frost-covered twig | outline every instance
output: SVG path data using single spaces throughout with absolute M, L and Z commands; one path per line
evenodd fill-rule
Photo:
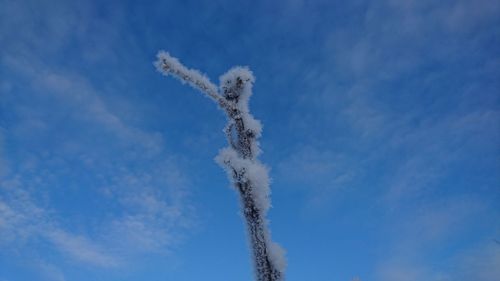
M 155 63 L 157 70 L 167 76 L 171 75 L 179 79 L 181 82 L 190 84 L 193 87 L 199 90 L 204 93 L 215 101 L 219 102 L 221 98 L 217 93 L 217 87 L 211 83 L 207 77 L 196 70 L 186 68 L 185 66 L 181 64 L 177 58 L 170 56 L 168 52 L 160 51 L 157 55 L 157 60 Z
M 176 59 L 165 52 L 161 51 L 155 64 L 158 70 L 166 75 L 171 75 L 199 90 L 217 102 L 229 119 L 225 131 L 229 147 L 222 149 L 216 159 L 219 164 L 225 168 L 229 176 L 240 195 L 242 206 L 242 212 L 245 218 L 254 260 L 255 273 L 257 281 L 279 281 L 284 280 L 284 273 L 285 265 L 284 252 L 276 243 L 272 242 L 268 228 L 268 223 L 265 217 L 270 205 L 269 192 L 269 180 L 267 168 L 257 160 L 260 149 L 257 139 L 261 134 L 261 124 L 249 113 L 248 101 L 252 93 L 252 85 L 255 80 L 251 71 L 244 67 L 234 67 L 220 77 L 220 85 L 219 90 L 203 75 L 198 71 L 187 68 Z

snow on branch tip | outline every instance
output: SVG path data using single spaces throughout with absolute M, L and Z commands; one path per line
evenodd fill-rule
M 154 64 L 159 72 L 167 76 L 172 76 L 200 91 L 215 101 L 226 114 L 228 122 L 224 130 L 230 146 L 220 150 L 215 160 L 225 169 L 232 184 L 240 193 L 242 201 L 242 209 L 246 219 L 251 246 L 253 250 L 256 279 L 260 281 L 283 281 L 286 263 L 284 250 L 277 244 L 272 241 L 268 226 L 266 215 L 271 206 L 270 193 L 270 181 L 268 168 L 258 160 L 258 156 L 261 151 L 258 140 L 262 131 L 262 125 L 260 121 L 254 118 L 249 109 L 249 99 L 252 94 L 252 89 L 255 78 L 251 70 L 247 67 L 237 66 L 232 68 L 219 78 L 219 87 L 213 85 L 206 76 L 197 70 L 187 68 L 176 58 L 171 56 L 168 52 L 160 51 L 157 56 L 157 60 Z
M 203 74 L 196 70 L 185 67 L 177 58 L 173 57 L 167 52 L 163 51 L 159 51 L 157 55 L 157 60 L 154 64 L 158 71 L 166 76 L 171 75 L 179 79 L 183 83 L 187 83 L 194 88 L 199 90 L 207 95 L 215 101 L 219 102 L 221 98 L 218 94 L 217 86 L 210 82 L 210 80 Z

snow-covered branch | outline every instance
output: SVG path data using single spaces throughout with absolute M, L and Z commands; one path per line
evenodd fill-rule
M 167 76 L 171 75 L 179 79 L 183 83 L 187 83 L 194 88 L 198 89 L 216 102 L 220 102 L 221 98 L 218 94 L 217 87 L 213 84 L 212 84 L 208 78 L 197 70 L 189 69 L 180 63 L 180 62 L 177 58 L 170 56 L 169 52 L 161 51 L 157 53 L 157 60 L 154 64 L 159 72 Z
M 234 180 L 234 173 L 237 173 L 238 177 L 240 177 L 239 181 L 249 182 L 252 187 L 250 191 L 255 200 L 256 205 L 263 215 L 266 214 L 271 205 L 269 197 L 270 192 L 269 187 L 269 180 L 267 168 L 259 162 L 239 157 L 238 153 L 232 148 L 227 147 L 221 150 L 216 158 L 216 161 L 227 170 L 228 176 Z M 234 181 L 233 184 L 237 184 Z
M 268 170 L 265 166 L 258 161 L 257 157 L 260 152 L 258 139 L 261 135 L 262 124 L 250 114 L 248 101 L 252 93 L 252 87 L 255 79 L 251 71 L 245 67 L 234 67 L 220 77 L 220 85 L 218 89 L 203 75 L 196 70 L 189 69 L 182 65 L 179 60 L 162 51 L 158 55 L 158 59 L 155 65 L 160 72 L 166 75 L 171 75 L 201 91 L 214 100 L 227 115 L 228 123 L 224 130 L 230 147 L 221 150 L 216 160 L 227 172 L 230 179 L 240 195 L 242 207 L 242 213 L 245 218 L 254 260 L 255 271 L 257 281 L 280 281 L 284 280 L 285 261 L 284 252 L 276 243 L 272 242 L 268 228 L 268 222 L 265 216 L 271 205 Z

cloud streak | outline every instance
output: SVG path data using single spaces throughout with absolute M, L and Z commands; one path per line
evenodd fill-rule
M 188 188 L 190 184 L 184 174 L 181 157 L 166 149 L 162 133 L 151 130 L 146 130 L 130 124 L 128 116 L 109 105 L 107 87 L 120 86 L 119 79 L 110 79 L 106 85 L 97 85 L 78 67 L 66 68 L 64 63 L 59 64 L 51 60 L 58 51 L 67 47 L 65 42 L 87 40 L 92 30 L 103 28 L 101 24 L 94 25 L 91 8 L 83 5 L 79 11 L 71 4 L 54 5 L 58 8 L 50 13 L 41 6 L 42 14 L 54 14 L 49 18 L 37 14 L 27 17 L 23 8 L 13 3 L 3 5 L 2 13 L 11 13 L 1 19 L 0 39 L 7 43 L 0 57 L 2 68 L 7 73 L 2 78 L 0 110 L 12 117 L 0 131 L 0 241 L 4 249 L 14 254 L 18 248 L 38 252 L 58 253 L 44 263 L 51 268 L 71 261 L 77 264 L 106 269 L 121 268 L 147 254 L 163 254 L 179 243 L 194 224 L 194 207 L 190 204 Z M 107 32 L 116 32 L 111 29 L 94 35 L 104 47 L 104 40 L 111 46 L 112 36 L 102 35 Z M 103 57 L 85 45 L 82 50 L 85 54 Z M 37 33 L 33 25 L 38 21 L 42 22 L 44 34 Z M 13 14 L 22 13 L 25 22 L 17 23 Z M 36 240 L 52 245 L 47 249 L 36 246 Z M 16 24 L 23 33 L 3 28 Z M 100 54 L 113 54 L 111 47 L 106 47 Z M 125 96 L 118 96 L 116 102 L 129 102 Z M 40 271 L 53 271 L 40 265 Z M 113 19 L 119 21 L 119 10 Z M 30 259 L 20 251 L 21 258 Z M 78 26 L 74 32 L 68 28 Z M 52 279 L 64 279 L 63 275 Z

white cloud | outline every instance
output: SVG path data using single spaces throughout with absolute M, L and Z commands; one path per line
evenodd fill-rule
M 5 153 L 4 144 L 4 130 L 1 126 L 0 129 L 0 178 L 1 178 L 8 173 L 8 165 Z
M 192 207 L 188 204 L 186 187 L 190 184 L 177 164 L 175 158 L 164 153 L 162 143 L 156 135 L 129 126 L 105 108 L 96 91 L 84 87 L 87 82 L 75 83 L 68 77 L 63 77 L 69 86 L 44 89 L 58 93 L 56 100 L 64 105 L 78 104 L 82 114 L 91 119 L 90 124 L 80 123 L 75 136 L 71 136 L 54 148 L 46 147 L 41 152 L 34 147 L 34 153 L 11 161 L 14 166 L 8 167 L 0 180 L 0 242 L 9 248 L 23 247 L 27 242 L 42 239 L 49 241 L 60 254 L 77 263 L 106 268 L 112 268 L 129 263 L 140 255 L 151 253 L 168 253 L 171 247 L 179 243 L 184 231 L 192 226 Z M 103 213 L 80 222 L 78 228 L 86 231 L 76 234 L 70 229 L 76 225 L 65 226 L 70 217 L 52 203 L 55 192 L 73 193 L 77 192 L 84 196 L 92 195 L 94 199 L 99 201 Z M 93 130 L 113 131 L 111 136 L 122 143 L 122 147 L 115 147 L 113 141 L 95 148 L 93 141 L 80 137 L 80 130 L 86 131 L 90 125 Z M 9 135 L 13 140 L 24 141 L 31 138 L 30 122 L 20 122 L 11 127 L 19 133 Z M 55 141 L 50 134 L 54 125 L 43 117 L 39 120 L 45 125 L 37 135 L 39 143 Z M 64 178 L 78 179 L 73 188 L 64 182 Z M 134 147 L 139 153 L 123 154 L 123 150 L 131 151 L 126 147 Z M 75 96 L 58 96 L 71 89 Z M 84 212 L 79 206 L 70 211 Z M 72 161 L 81 168 L 71 168 Z M 127 167 L 132 161 L 137 167 Z M 82 176 L 81 171 L 85 171 L 86 176 Z
M 86 237 L 78 235 L 70 234 L 57 228 L 56 230 L 50 230 L 43 234 L 53 243 L 54 243 L 59 250 L 67 254 L 72 258 L 87 264 L 103 267 L 114 267 L 120 264 L 117 257 L 110 254 L 104 248 L 100 247 Z
M 166 151 L 161 133 L 145 130 L 129 124 L 126 117 L 117 113 L 106 98 L 106 90 L 97 87 L 74 66 L 69 70 L 62 64 L 56 65 L 41 55 L 58 47 L 76 36 L 91 38 L 107 38 L 98 45 L 108 46 L 97 54 L 92 47 L 82 45 L 87 56 L 99 57 L 112 53 L 107 32 L 117 32 L 110 29 L 94 36 L 86 36 L 95 29 L 86 19 L 88 8 L 83 5 L 81 13 L 75 16 L 73 8 L 63 4 L 54 11 L 61 16 L 39 19 L 37 15 L 18 23 L 22 33 L 0 27 L 0 39 L 10 36 L 25 38 L 21 41 L 11 40 L 0 56 L 2 67 L 17 79 L 11 83 L 24 83 L 22 95 L 9 91 L 6 83 L 2 82 L 2 95 L 9 102 L 7 110 L 15 117 L 9 127 L 0 130 L 0 242 L 6 251 L 25 247 L 33 241 L 45 241 L 54 246 L 47 250 L 57 252 L 63 257 L 78 264 L 107 268 L 121 267 L 132 262 L 142 255 L 169 253 L 171 248 L 179 243 L 187 230 L 193 226 L 193 207 L 189 204 L 188 181 L 174 154 Z M 37 19 L 50 22 L 46 25 L 48 35 L 35 34 L 32 24 Z M 19 13 L 20 6 L 8 4 L 0 13 Z M 5 153 L 2 137 L 15 144 L 9 154 Z M 17 21 L 12 16 L 0 18 L 10 27 Z M 87 211 L 98 212 L 95 217 L 83 215 Z M 50 259 L 46 264 L 61 265 Z M 61 202 L 60 194 L 65 194 L 65 202 Z M 30 251 L 42 250 L 31 246 Z M 117 82 L 111 79 L 107 86 Z M 76 29 L 68 32 L 74 24 Z M 53 42 L 46 46 L 47 40 Z M 98 25 L 105 29 L 106 25 Z
M 82 236 L 76 236 L 63 231 L 56 225 L 56 221 L 43 209 L 35 205 L 27 192 L 23 190 L 21 186 L 13 186 L 9 187 L 7 181 L 1 182 L 3 196 L 0 196 L 0 233 L 2 238 L 0 241 L 6 250 L 10 246 L 22 248 L 24 244 L 33 239 L 42 238 L 46 238 L 55 244 L 60 251 L 72 258 L 86 263 L 105 267 L 117 264 L 112 257 L 104 255 L 102 250 L 93 242 Z
M 461 252 L 450 258 L 434 266 L 430 262 L 405 260 L 404 258 L 384 261 L 379 267 L 376 280 L 387 281 L 418 281 L 422 280 L 435 281 L 450 281 L 454 280 L 469 281 L 492 281 L 497 280 L 500 275 L 500 247 L 496 247 L 491 243 L 484 243 L 468 251 Z
M 460 279 L 466 281 L 490 281 L 497 280 L 500 276 L 500 246 L 490 241 L 479 245 L 475 248 L 463 253 L 456 259 L 460 269 L 450 274 L 454 280 Z
M 344 153 L 338 153 L 329 147 L 321 149 L 308 145 L 310 146 L 303 146 L 292 149 L 290 155 L 279 162 L 276 168 L 278 184 L 283 184 L 289 188 L 291 184 L 306 194 L 306 210 L 315 212 L 320 210 L 322 211 L 330 205 L 333 194 L 347 190 L 351 188 L 356 175 L 359 171 L 351 162 Z
M 0 198 L 0 242 L 6 251 L 11 247 L 15 248 L 19 247 L 23 248 L 25 244 L 34 239 L 44 238 L 50 241 L 63 253 L 67 255 L 71 258 L 86 263 L 101 266 L 111 266 L 117 264 L 113 257 L 104 255 L 102 249 L 94 242 L 82 236 L 77 236 L 64 231 L 57 225 L 57 221 L 52 217 L 48 211 L 36 205 L 30 193 L 26 191 L 22 184 L 22 180 L 19 178 L 12 180 L 0 180 L 1 193 Z
M 47 280 L 54 281 L 65 281 L 66 279 L 63 272 L 62 273 L 61 269 L 51 264 L 42 261 L 38 261 L 36 265 L 40 270 L 42 274 Z
M 491 208 L 472 198 L 464 197 L 460 198 L 451 198 L 417 208 L 402 216 L 396 216 L 393 222 L 387 227 L 391 230 L 383 237 L 389 246 L 385 250 L 376 269 L 376 280 L 390 281 L 397 280 L 408 281 L 419 280 L 442 281 L 460 280 L 469 281 L 475 280 L 486 281 L 494 280 L 498 276 L 498 270 L 500 247 L 494 244 L 491 238 L 478 237 L 478 242 L 472 245 L 464 245 L 459 248 L 453 248 L 463 233 L 466 233 L 476 218 L 492 212 Z M 436 253 L 439 253 L 439 258 L 436 258 Z

